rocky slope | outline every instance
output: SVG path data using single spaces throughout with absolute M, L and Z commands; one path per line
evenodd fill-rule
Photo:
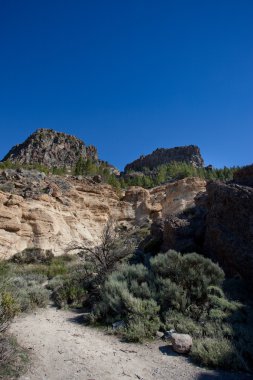
M 149 168 L 151 170 L 163 164 L 168 164 L 172 162 L 185 162 L 192 165 L 196 167 L 203 167 L 204 163 L 203 159 L 201 155 L 199 147 L 192 145 L 187 146 L 179 147 L 168 149 L 161 148 L 156 150 L 150 154 L 146 156 L 142 156 L 138 159 L 129 164 L 125 168 L 125 172 L 134 171 L 141 171 L 145 168 Z
M 137 187 L 130 188 L 127 192 L 120 195 L 109 185 L 96 183 L 90 179 L 72 177 L 48 176 L 37 171 L 17 170 L 8 169 L 0 172 L 0 258 L 8 258 L 17 252 L 29 247 L 37 247 L 45 249 L 52 249 L 56 255 L 62 254 L 68 245 L 74 241 L 81 243 L 84 239 L 91 245 L 99 244 L 100 235 L 109 217 L 113 218 L 124 228 L 135 228 L 142 225 L 148 225 L 153 221 L 165 216 L 171 212 L 178 212 L 194 205 L 194 198 L 198 192 L 205 192 L 205 181 L 194 178 L 182 180 L 149 190 Z
M 88 158 L 94 160 L 98 159 L 96 147 L 92 146 L 86 146 L 83 141 L 73 136 L 64 133 L 56 132 L 50 129 L 39 129 L 31 135 L 26 141 L 13 147 L 8 154 L 4 157 L 3 161 L 10 161 L 21 164 L 33 164 L 37 163 L 51 168 L 53 167 L 62 168 L 64 167 L 69 168 L 73 168 L 80 157 L 81 157 L 85 160 Z

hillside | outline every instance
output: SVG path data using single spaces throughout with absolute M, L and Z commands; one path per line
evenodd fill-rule
M 182 376 L 183 357 L 178 358 L 179 367 L 172 371 L 167 358 L 160 355 L 164 352 L 174 358 L 175 353 L 189 355 L 194 362 L 210 368 L 249 372 L 253 370 L 252 324 L 253 320 L 252 296 L 248 289 L 252 289 L 253 267 L 252 214 L 253 208 L 252 167 L 215 169 L 211 167 L 204 168 L 199 149 L 193 146 L 167 150 L 160 149 L 133 165 L 134 171 L 119 174 L 109 163 L 98 160 L 96 150 L 72 136 L 48 130 L 38 130 L 27 139 L 25 143 L 13 148 L 0 167 L 0 377 L 8 379 L 18 378 L 25 367 L 17 367 L 27 354 L 13 344 L 7 332 L 10 323 L 17 314 L 42 308 L 39 329 L 36 314 L 18 320 L 12 329 L 21 344 L 35 350 L 37 365 L 28 372 L 32 379 L 40 379 L 41 371 L 49 377 L 69 380 L 75 368 L 79 371 L 76 378 L 104 378 L 103 370 L 108 371 L 108 380 L 115 378 L 108 368 L 106 360 L 103 364 L 93 350 L 94 361 L 87 371 L 81 368 L 73 355 L 76 339 L 68 339 L 69 334 L 79 334 L 84 326 L 77 330 L 70 325 L 73 320 L 62 321 L 68 315 L 47 307 L 50 303 L 62 309 L 79 309 L 78 323 L 94 326 L 100 325 L 121 338 L 120 351 L 134 350 L 124 342 L 139 343 L 156 340 L 150 349 L 150 371 L 146 373 L 147 360 L 143 361 L 138 373 L 134 371 L 137 365 L 121 368 L 113 351 L 104 351 L 103 344 L 113 344 L 116 340 L 99 337 L 86 326 L 85 334 L 102 346 L 99 355 L 107 355 L 115 364 L 118 379 L 126 375 L 125 369 L 133 376 L 150 379 L 159 373 L 160 379 L 170 377 L 190 379 L 191 375 Z M 50 317 L 52 318 L 61 338 L 56 345 L 52 345 L 52 338 Z M 69 372 L 62 366 L 61 359 L 75 363 Z M 186 369 L 197 375 L 202 373 L 189 364 Z M 137 345 L 136 354 L 149 352 Z M 9 367 L 16 376 L 4 376 Z M 232 375 L 225 373 L 223 378 L 233 379 Z M 82 338 L 83 349 L 90 351 Z M 64 169 L 57 174 L 52 168 Z M 64 345 L 65 341 L 70 343 L 67 351 Z M 75 354 L 80 356 L 81 352 L 78 348 Z M 161 353 L 156 351 L 160 343 Z

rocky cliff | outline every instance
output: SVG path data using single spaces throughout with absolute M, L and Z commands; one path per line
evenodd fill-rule
M 142 156 L 138 159 L 129 164 L 125 168 L 125 172 L 134 171 L 141 171 L 145 168 L 152 170 L 157 167 L 164 164 L 168 164 L 172 162 L 185 162 L 192 165 L 196 167 L 203 167 L 204 163 L 203 159 L 201 155 L 199 147 L 192 145 L 187 146 L 179 147 L 168 149 L 161 148 L 156 150 L 150 154 L 146 156 Z
M 249 284 L 253 285 L 253 188 L 248 187 L 235 184 L 226 184 L 219 182 L 214 182 L 207 185 L 207 206 L 206 229 L 204 243 L 204 251 L 214 259 L 218 261 L 229 275 L 240 274 Z
M 92 146 L 86 146 L 83 141 L 73 136 L 64 133 L 56 132 L 50 129 L 39 129 L 31 135 L 26 141 L 13 147 L 8 154 L 4 157 L 3 161 L 10 161 L 21 164 L 33 164 L 37 163 L 51 168 L 53 167 L 62 168 L 64 167 L 69 168 L 73 168 L 80 157 L 86 160 L 88 158 L 94 160 L 98 159 L 96 147 Z
M 183 252 L 190 252 L 195 251 L 206 255 L 210 257 L 215 261 L 219 262 L 228 275 L 238 275 L 246 280 L 246 281 L 252 288 L 253 285 L 253 175 L 252 166 L 248 166 L 236 172 L 234 180 L 228 183 L 216 181 L 208 183 L 206 193 L 202 192 L 195 197 L 195 205 L 191 208 L 181 211 L 173 213 L 168 212 L 164 219 L 152 227 L 153 235 L 153 239 L 159 237 L 159 249 L 166 251 L 169 249 L 173 249 Z
M 149 226 L 151 222 L 164 217 L 170 212 L 178 212 L 194 205 L 194 197 L 200 191 L 205 191 L 205 181 L 194 178 L 182 180 L 149 190 L 138 187 L 133 187 L 119 195 L 110 185 L 96 183 L 90 179 L 72 177 L 48 176 L 37 171 L 17 170 L 8 169 L 0 172 L 0 259 L 10 257 L 17 252 L 29 247 L 36 247 L 46 249 L 52 249 L 56 255 L 62 254 L 68 245 L 74 241 L 81 243 L 85 239 L 91 246 L 99 243 L 101 233 L 108 219 L 112 218 L 117 221 L 119 226 L 129 229 L 134 229 L 144 225 Z

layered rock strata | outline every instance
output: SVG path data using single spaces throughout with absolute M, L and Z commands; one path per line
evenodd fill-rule
M 197 192 L 205 190 L 205 182 L 197 179 L 182 180 L 177 183 L 172 183 L 150 190 L 132 186 L 126 193 L 119 194 L 109 185 L 97 183 L 87 178 L 48 176 L 36 171 L 5 170 L 0 175 L 0 258 L 7 258 L 24 249 L 35 247 L 45 249 L 52 249 L 55 255 L 63 254 L 67 246 L 74 241 L 81 243 L 84 239 L 91 245 L 99 244 L 101 233 L 108 219 L 113 218 L 121 226 L 128 229 L 135 228 L 142 225 L 149 225 L 153 221 L 165 216 L 167 212 L 182 210 L 194 204 L 194 198 Z

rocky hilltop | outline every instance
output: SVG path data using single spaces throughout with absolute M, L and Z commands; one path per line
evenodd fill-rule
M 40 164 L 48 167 L 67 168 L 73 168 L 80 157 L 81 157 L 85 160 L 89 158 L 93 160 L 98 160 L 97 149 L 93 146 L 86 146 L 84 142 L 76 137 L 49 129 L 38 129 L 24 142 L 13 147 L 8 154 L 4 157 L 3 162 L 8 160 L 15 163 L 24 164 Z
M 204 161 L 201 155 L 199 147 L 195 145 L 186 146 L 171 148 L 170 149 L 160 148 L 154 151 L 150 154 L 146 156 L 142 156 L 138 159 L 129 164 L 125 168 L 125 172 L 134 171 L 142 171 L 144 167 L 152 170 L 157 167 L 164 164 L 168 164 L 172 162 L 185 162 L 192 165 L 196 167 L 204 167 Z

